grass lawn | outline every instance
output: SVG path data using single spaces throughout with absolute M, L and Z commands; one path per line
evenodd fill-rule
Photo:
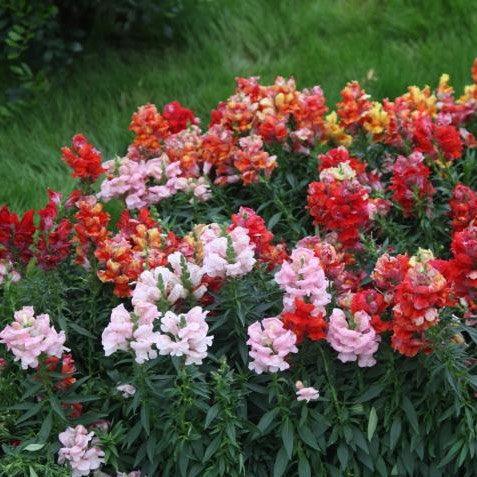
M 189 39 L 182 44 L 167 48 L 139 45 L 119 49 L 110 47 L 85 54 L 64 79 L 30 109 L 0 130 L 0 204 L 7 203 L 19 211 L 45 204 L 45 187 L 68 192 L 71 186 L 67 171 L 60 161 L 59 147 L 67 143 L 75 132 L 84 132 L 103 151 L 106 158 L 123 153 L 131 137 L 127 129 L 130 116 L 137 106 L 149 102 L 161 104 L 176 99 L 196 110 L 206 123 L 210 108 L 231 93 L 236 75 L 260 75 L 265 81 L 272 81 L 276 75 L 294 75 L 300 88 L 320 84 L 324 89 L 330 104 L 337 100 L 339 91 L 347 80 L 358 79 L 377 98 L 401 94 L 408 84 L 435 84 L 442 71 L 450 74 L 458 92 L 469 79 L 470 64 L 477 53 L 477 11 L 469 0 L 400 1 L 362 0 L 220 0 L 200 3 L 181 27 Z M 376 80 L 365 80 L 370 69 L 375 71 Z

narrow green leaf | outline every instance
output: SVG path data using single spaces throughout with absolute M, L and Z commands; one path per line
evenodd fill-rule
M 392 423 L 390 431 L 390 447 L 392 451 L 394 449 L 399 438 L 401 433 L 401 421 L 399 417 L 395 417 Z
M 298 473 L 299 477 L 311 477 L 311 468 L 308 459 L 303 455 L 302 455 L 299 460 L 298 465 Z
M 283 424 L 281 430 L 281 435 L 284 447 L 287 453 L 288 458 L 291 459 L 293 454 L 294 438 L 294 434 L 293 427 L 291 422 L 288 418 Z
M 205 420 L 204 429 L 207 429 L 211 423 L 216 417 L 218 413 L 219 409 L 217 404 L 214 404 L 207 412 Z
M 278 413 L 278 409 L 276 408 L 269 411 L 263 415 L 259 422 L 257 426 L 259 430 L 263 433 L 269 426 L 271 424 L 275 417 Z
M 402 403 L 402 407 L 404 411 L 409 422 L 413 428 L 413 429 L 418 435 L 419 431 L 419 425 L 417 415 L 413 405 L 409 399 L 405 396 L 404 395 Z
M 287 453 L 287 452 L 283 446 L 278 452 L 275 461 L 273 471 L 273 477 L 282 477 L 284 474 L 286 470 L 288 463 L 289 459 Z
M 373 406 L 370 411 L 368 422 L 367 433 L 368 441 L 371 441 L 375 432 L 377 425 L 378 421 L 378 417 L 376 411 L 376 410 Z

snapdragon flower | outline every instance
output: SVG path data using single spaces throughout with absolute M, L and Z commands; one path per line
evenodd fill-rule
M 327 339 L 334 350 L 338 352 L 338 359 L 343 362 L 354 361 L 358 360 L 358 366 L 363 367 L 369 367 L 375 365 L 376 361 L 373 356 L 377 350 L 380 342 L 380 337 L 371 326 L 371 317 L 366 313 L 362 311 L 357 312 L 348 320 L 342 309 L 335 308 L 330 317 Z
M 153 347 L 157 340 L 159 334 L 153 330 L 153 324 L 147 316 L 144 320 L 142 315 L 128 312 L 122 303 L 112 310 L 110 322 L 102 334 L 102 343 L 106 357 L 119 350 L 126 351 L 132 350 L 135 355 L 135 361 L 140 364 L 146 361 L 157 357 L 157 352 Z
M 211 277 L 216 277 L 223 278 L 227 276 L 237 277 L 245 275 L 251 271 L 256 261 L 254 257 L 254 245 L 251 241 L 246 229 L 240 226 L 235 228 L 229 232 L 222 231 L 219 225 L 212 224 L 204 228 L 200 238 L 204 246 L 203 271 Z
M 246 344 L 250 346 L 249 356 L 253 359 L 249 364 L 249 368 L 259 374 L 266 372 L 270 372 L 274 373 L 288 369 L 291 365 L 284 359 L 291 353 L 296 353 L 298 350 L 295 345 L 297 339 L 295 334 L 291 331 L 285 329 L 281 320 L 275 317 L 271 317 L 260 321 L 255 322 L 248 327 L 248 334 L 249 338 Z
M 313 387 L 305 387 L 303 383 L 300 381 L 296 381 L 295 386 L 297 390 L 296 393 L 298 402 L 299 401 L 306 401 L 307 403 L 311 401 L 317 400 L 319 397 L 319 391 Z
M 54 327 L 50 323 L 50 318 L 48 314 L 35 315 L 33 307 L 26 306 L 14 313 L 14 322 L 3 329 L 0 333 L 0 342 L 4 344 L 15 356 L 15 361 L 20 360 L 22 369 L 27 369 L 28 367 L 35 368 L 39 365 L 38 359 L 41 354 L 61 358 L 63 351 L 70 351 L 64 345 L 66 339 L 64 331 L 57 332 Z
M 207 336 L 208 326 L 205 319 L 208 312 L 203 310 L 200 306 L 196 306 L 186 313 L 182 314 L 176 314 L 171 311 L 166 312 L 161 319 L 161 333 L 157 340 L 157 347 L 161 355 L 185 356 L 185 365 L 195 364 L 200 365 L 207 355 L 207 348 L 212 345 L 213 336 Z
M 293 250 L 289 261 L 284 261 L 280 269 L 275 275 L 275 280 L 285 293 L 283 301 L 285 311 L 293 311 L 295 308 L 295 299 L 305 299 L 315 306 L 315 314 L 324 312 L 324 306 L 330 302 L 331 297 L 327 290 L 329 285 L 319 259 L 314 254 L 312 250 L 302 247 L 298 247 Z
M 74 428 L 69 427 L 63 432 L 59 434 L 59 439 L 63 447 L 60 448 L 58 455 L 58 463 L 62 464 L 66 462 L 70 465 L 72 472 L 72 477 L 88 476 L 91 472 L 100 468 L 101 464 L 105 462 L 104 457 L 104 453 L 98 445 L 97 439 L 95 438 L 93 432 L 88 432 L 84 425 L 79 425 Z

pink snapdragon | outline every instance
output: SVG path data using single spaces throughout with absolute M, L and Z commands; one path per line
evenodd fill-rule
M 140 364 L 146 361 L 157 357 L 157 352 L 153 347 L 156 343 L 159 333 L 153 331 L 153 324 L 148 314 L 144 319 L 142 314 L 136 314 L 140 309 L 135 308 L 135 313 L 130 313 L 125 309 L 123 304 L 116 306 L 112 311 L 110 322 L 102 334 L 102 343 L 106 357 L 119 350 L 126 351 L 132 350 L 135 355 L 135 361 Z M 145 310 L 149 310 L 146 306 Z
M 105 462 L 104 457 L 104 453 L 98 446 L 98 441 L 94 436 L 93 432 L 88 432 L 84 425 L 79 425 L 74 428 L 69 427 L 63 432 L 59 434 L 59 439 L 63 447 L 59 449 L 58 460 L 59 465 L 68 462 L 72 470 L 72 477 L 88 476 L 91 472 L 100 468 L 101 464 Z
M 212 345 L 213 336 L 207 336 L 208 326 L 205 319 L 208 312 L 203 310 L 200 306 L 196 306 L 186 313 L 178 315 L 171 311 L 166 312 L 161 320 L 161 328 L 162 334 L 158 337 L 157 344 L 160 355 L 185 356 L 185 365 L 195 364 L 200 365 L 207 355 L 207 348 Z
M 299 350 L 295 347 L 296 341 L 296 335 L 291 331 L 285 329 L 281 320 L 275 317 L 271 318 L 267 318 L 261 321 L 256 321 L 248 327 L 248 334 L 249 338 L 247 344 L 251 347 L 249 354 L 252 360 L 249 364 L 249 368 L 259 374 L 266 372 L 270 372 L 274 373 L 288 369 L 290 365 L 285 359 L 290 353 L 295 353 Z
M 343 362 L 354 361 L 358 360 L 358 366 L 363 367 L 371 367 L 377 363 L 373 356 L 378 349 L 380 338 L 371 325 L 371 318 L 365 311 L 358 311 L 348 320 L 342 309 L 335 308 L 330 316 L 327 340 L 334 350 L 338 352 L 338 359 Z
M 207 178 L 199 173 L 198 166 L 186 172 L 182 169 L 180 161 L 171 161 L 165 153 L 160 156 L 147 161 L 141 160 L 136 160 L 126 157 L 109 161 L 104 164 L 108 173 L 108 178 L 102 182 L 99 197 L 107 201 L 117 197 L 123 197 L 129 209 L 136 209 L 157 203 L 174 195 L 179 192 L 191 193 L 198 201 L 206 201 L 211 197 L 210 184 Z
M 118 350 L 127 351 L 129 342 L 132 338 L 133 334 L 134 325 L 131 319 L 130 313 L 126 310 L 123 304 L 120 304 L 112 310 L 109 324 L 102 333 L 102 343 L 106 356 L 109 356 Z
M 331 297 L 327 290 L 329 285 L 319 259 L 314 254 L 312 250 L 302 247 L 298 247 L 293 250 L 289 261 L 284 261 L 280 269 L 275 275 L 275 280 L 279 285 L 281 289 L 285 291 L 283 302 L 285 311 L 294 311 L 295 299 L 304 299 L 315 306 L 315 313 L 324 313 L 324 306 L 330 302 Z
M 168 262 L 171 268 L 163 267 L 158 267 L 152 270 L 146 270 L 139 277 L 132 295 L 132 302 L 135 307 L 143 308 L 145 303 L 155 305 L 159 302 L 172 305 L 192 294 L 197 299 L 201 298 L 207 290 L 206 286 L 202 284 L 202 280 L 204 273 L 202 267 L 187 260 L 181 252 L 174 252 L 168 256 Z
M 64 345 L 66 337 L 64 331 L 57 332 L 54 327 L 50 323 L 50 318 L 48 314 L 35 315 L 33 307 L 26 306 L 14 313 L 14 322 L 3 329 L 0 333 L 0 342 L 4 344 L 15 356 L 15 361 L 21 360 L 21 367 L 26 370 L 28 367 L 35 368 L 38 366 L 38 358 L 43 354 L 60 358 L 64 351 L 70 351 Z
M 204 245 L 204 250 L 203 271 L 211 277 L 218 277 L 223 278 L 226 276 L 236 277 L 245 275 L 251 271 L 256 261 L 254 257 L 254 245 L 250 242 L 250 238 L 245 228 L 239 226 L 228 232 L 222 230 L 218 224 L 211 224 L 204 229 L 200 238 Z
M 298 402 L 299 401 L 306 401 L 307 403 L 311 401 L 317 400 L 319 397 L 319 391 L 313 387 L 305 387 L 303 383 L 301 381 L 297 381 L 295 384 L 296 389 L 297 389 L 296 393 Z
M 14 283 L 19 281 L 21 277 L 19 273 L 13 269 L 13 265 L 10 260 L 4 259 L 0 261 L 0 285 L 7 281 Z

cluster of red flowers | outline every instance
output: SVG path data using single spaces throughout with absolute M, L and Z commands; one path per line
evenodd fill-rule
M 424 163 L 424 156 L 419 152 L 414 152 L 407 157 L 403 156 L 398 156 L 393 166 L 389 189 L 393 192 L 392 199 L 402 207 L 404 216 L 409 217 L 416 210 L 426 210 L 430 207 L 435 190 L 429 178 L 431 171 Z
M 49 356 L 45 359 L 44 364 L 47 370 L 52 373 L 58 373 L 62 376 L 59 378 L 55 378 L 55 382 L 54 387 L 61 392 L 68 390 L 76 381 L 75 375 L 76 371 L 75 361 L 71 354 L 67 353 L 68 354 L 63 354 L 61 358 L 58 358 L 54 356 Z M 72 419 L 77 419 L 82 415 L 83 409 L 83 404 L 76 402 L 71 403 L 62 403 L 62 408 L 69 411 L 69 417 Z
M 87 139 L 83 134 L 76 134 L 72 140 L 72 147 L 64 147 L 61 149 L 62 155 L 62 160 L 73 170 L 72 177 L 81 179 L 85 181 L 92 182 L 96 181 L 105 171 L 102 166 L 102 155 Z
M 349 251 L 338 250 L 334 245 L 327 241 L 328 237 L 324 239 L 315 236 L 313 237 L 306 237 L 299 241 L 297 245 L 311 249 L 316 257 L 319 258 L 322 267 L 328 280 L 333 283 L 333 287 L 340 296 L 358 290 L 360 284 L 365 277 L 364 271 L 358 269 L 354 266 L 356 262 L 354 254 Z
M 241 207 L 238 213 L 232 215 L 229 230 L 233 230 L 237 226 L 247 229 L 250 240 L 255 246 L 255 253 L 258 260 L 264 263 L 268 264 L 269 268 L 272 269 L 283 262 L 288 256 L 285 243 L 273 244 L 274 236 L 266 226 L 265 221 L 253 209 L 246 207 Z
M 442 75 L 438 86 L 434 92 L 427 86 L 422 89 L 415 86 L 409 87 L 407 92 L 391 101 L 385 98 L 382 102 L 369 101 L 370 97 L 356 81 L 347 84 L 341 93 L 342 100 L 337 105 L 337 115 L 339 119 L 333 128 L 341 133 L 341 144 L 349 145 L 357 132 L 362 131 L 369 134 L 374 141 L 400 148 L 410 143 L 414 149 L 428 155 L 450 161 L 460 157 L 464 146 L 473 147 L 477 143 L 471 133 L 463 127 L 463 123 L 477 111 L 477 87 L 475 83 L 466 87 L 463 95 L 459 99 L 454 99 L 454 90 L 449 84 L 449 75 Z
M 49 201 L 45 207 L 37 211 L 29 210 L 20 217 L 6 206 L 0 207 L 0 259 L 5 259 L 15 264 L 25 266 L 33 257 L 40 267 L 46 270 L 52 269 L 69 256 L 71 244 L 70 238 L 72 227 L 71 222 L 66 218 L 59 219 L 59 212 L 61 197 L 59 193 L 48 191 Z M 34 223 L 36 214 L 39 218 L 39 224 Z
M 199 124 L 199 120 L 191 110 L 184 107 L 176 100 L 164 106 L 162 114 L 158 111 L 156 106 L 152 104 L 147 104 L 139 108 L 137 112 L 133 114 L 129 128 L 135 135 L 133 146 L 137 147 L 144 154 L 154 157 L 155 153 L 159 152 L 162 144 L 166 138 L 185 129 L 190 125 Z
M 296 298 L 294 304 L 294 311 L 283 311 L 280 316 L 285 328 L 293 331 L 297 338 L 297 343 L 301 342 L 306 338 L 312 341 L 317 341 L 325 339 L 327 334 L 328 324 L 323 315 L 324 314 L 316 314 L 315 307 L 312 303 L 308 303 L 301 299 Z
M 320 181 L 310 183 L 308 191 L 308 209 L 316 225 L 323 228 L 326 232 L 337 233 L 336 241 L 345 248 L 353 248 L 358 244 L 360 232 L 366 229 L 369 225 L 376 212 L 386 210 L 385 203 L 382 199 L 371 199 L 369 195 L 376 186 L 375 174 L 367 174 L 365 164 L 354 157 L 350 156 L 348 151 L 343 147 L 339 147 L 319 156 Z
M 131 285 L 145 269 L 164 265 L 169 254 L 178 249 L 180 242 L 179 238 L 172 232 L 163 233 L 160 226 L 151 216 L 147 208 L 139 211 L 138 218 L 133 218 L 126 210 L 122 213 L 117 225 L 118 233 L 114 235 L 110 235 L 97 244 L 94 254 L 99 263 L 98 278 L 105 283 L 112 283 L 114 287 L 114 292 L 117 296 L 124 297 L 131 295 Z
M 451 199 L 449 203 L 451 209 L 452 227 L 454 231 L 458 232 L 464 229 L 473 222 L 477 224 L 477 192 L 474 191 L 469 187 L 462 184 L 457 184 L 453 191 Z

